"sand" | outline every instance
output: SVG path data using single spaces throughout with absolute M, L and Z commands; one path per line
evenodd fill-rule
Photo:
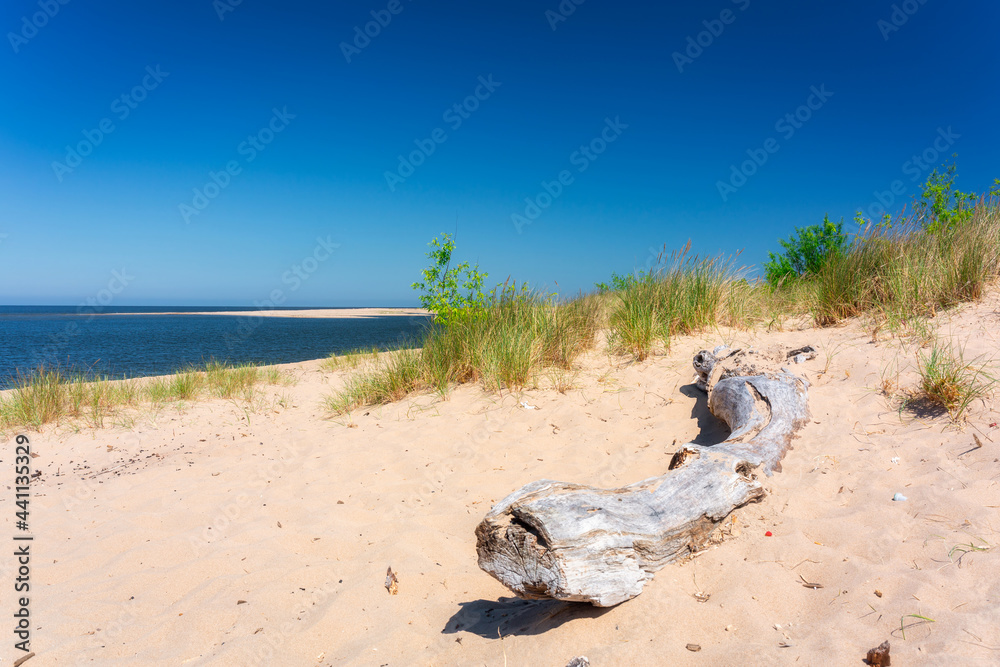
M 298 384 L 273 388 L 250 409 L 231 401 L 215 400 L 138 412 L 131 423 L 100 429 L 65 424 L 32 434 L 33 466 L 44 473 L 33 487 L 32 658 L 27 667 L 47 665 L 562 665 L 583 654 L 595 665 L 858 665 L 868 649 L 890 640 L 894 665 L 990 665 L 1000 661 L 1000 437 L 993 401 L 976 403 L 965 426 L 903 410 L 879 391 L 885 379 L 913 388 L 916 346 L 854 324 L 828 329 L 790 326 L 779 332 L 715 332 L 676 339 L 670 351 L 638 364 L 592 351 L 569 377 L 574 387 L 560 394 L 549 376 L 522 394 L 489 394 L 474 386 L 458 387 L 446 400 L 427 394 L 337 419 L 325 418 L 320 400 L 343 379 L 314 362 L 286 365 Z M 734 529 L 696 557 L 661 570 L 640 596 L 613 609 L 518 599 L 477 567 L 474 529 L 491 505 L 527 482 L 544 477 L 612 487 L 664 472 L 676 442 L 720 440 L 726 435 L 693 386 L 692 354 L 720 344 L 818 346 L 818 358 L 794 368 L 809 377 L 812 419 L 783 462 L 784 471 L 766 479 L 764 501 L 737 510 Z M 996 294 L 936 319 L 940 334 L 966 345 L 966 357 L 997 357 L 1000 297 Z M 0 504 L 8 536 L 14 533 L 11 491 Z M 383 586 L 388 565 L 398 574 L 399 594 L 391 597 Z M 10 586 L 12 558 L 3 558 L 3 586 Z M 11 448 L 1 458 L 12 480 Z M 3 614 L 11 609 L 11 595 L 3 595 Z M 9 633 L 4 658 L 13 655 Z

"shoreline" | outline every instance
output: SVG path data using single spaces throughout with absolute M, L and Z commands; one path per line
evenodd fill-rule
M 119 316 L 126 315 L 131 316 L 162 315 L 181 316 L 185 315 L 200 316 L 218 315 L 223 316 L 250 316 L 275 317 L 325 319 L 354 319 L 386 316 L 393 317 L 427 317 L 431 314 L 423 308 L 404 308 L 396 307 L 374 308 L 320 308 L 296 310 L 261 310 L 239 311 L 178 311 L 156 312 L 120 313 L 93 313 L 98 316 Z

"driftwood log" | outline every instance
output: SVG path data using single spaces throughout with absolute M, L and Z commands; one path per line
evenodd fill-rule
M 699 550 L 706 543 L 714 527 L 735 509 L 765 496 L 755 472 L 781 471 L 780 461 L 791 446 L 792 435 L 808 420 L 807 381 L 780 367 L 787 355 L 716 348 L 715 352 L 701 351 L 694 359 L 698 387 L 707 392 L 709 410 L 729 425 L 731 435 L 715 446 L 683 445 L 674 453 L 666 474 L 613 490 L 547 480 L 532 482 L 496 504 L 476 529 L 479 566 L 522 598 L 589 602 L 600 607 L 612 606 L 639 595 L 654 573 L 668 563 Z M 811 347 L 789 352 L 786 357 L 800 362 L 802 354 L 815 353 Z

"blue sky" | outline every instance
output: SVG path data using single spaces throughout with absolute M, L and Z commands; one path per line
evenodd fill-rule
M 458 258 L 477 261 L 495 283 L 510 277 L 570 295 L 618 272 L 644 267 L 656 251 L 691 245 L 697 254 L 736 253 L 745 265 L 759 264 L 794 227 L 842 217 L 848 221 L 898 182 L 890 211 L 909 201 L 930 169 L 957 152 L 961 189 L 983 191 L 1000 174 L 997 78 L 1000 67 L 1000 6 L 993 2 L 778 2 L 726 0 L 655 4 L 597 0 L 485 3 L 420 0 L 318 2 L 246 0 L 151 2 L 8 0 L 2 7 L 0 134 L 0 304 L 80 304 L 99 296 L 111 305 L 255 305 L 277 295 L 288 306 L 410 305 L 429 239 L 457 229 Z

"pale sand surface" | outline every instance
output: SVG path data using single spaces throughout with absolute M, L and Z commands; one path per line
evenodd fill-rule
M 286 310 L 219 311 L 185 312 L 131 313 L 137 315 L 209 315 L 255 317 L 328 318 L 337 318 L 346 319 L 391 316 L 426 316 L 430 314 L 425 309 L 417 308 L 322 308 L 318 309 Z
M 324 419 L 320 399 L 343 379 L 312 362 L 287 365 L 298 384 L 268 389 L 268 397 L 248 412 L 232 401 L 217 400 L 139 413 L 134 424 L 96 430 L 65 425 L 32 435 L 36 469 L 45 473 L 33 489 L 31 520 L 35 535 L 31 603 L 36 656 L 26 665 L 416 665 L 563 666 L 576 655 L 587 655 L 593 665 L 860 665 L 866 650 L 889 638 L 894 665 L 991 665 L 1000 662 L 1000 548 L 964 553 L 960 545 L 1000 543 L 1000 415 L 992 402 L 975 405 L 970 423 L 957 430 L 942 419 L 901 412 L 877 390 L 886 376 L 914 386 L 914 348 L 890 339 L 876 342 L 857 323 L 845 327 L 750 333 L 718 332 L 676 339 L 670 352 L 636 364 L 595 351 L 583 359 L 572 390 L 559 394 L 544 377 L 536 389 L 500 396 L 470 386 L 456 389 L 446 401 L 427 394 L 337 420 Z M 639 597 L 610 610 L 555 602 L 522 602 L 477 568 L 474 529 L 491 505 L 530 480 L 549 478 L 605 486 L 624 485 L 665 471 L 676 442 L 725 437 L 693 385 L 692 354 L 721 343 L 820 347 L 819 357 L 793 369 L 809 378 L 812 419 L 783 462 L 784 471 L 765 480 L 768 497 L 736 512 L 738 532 L 690 560 L 662 569 Z M 942 334 L 967 345 L 966 356 L 999 356 L 1000 301 L 996 296 L 935 320 Z M 0 504 L 6 535 L 14 534 L 14 508 L 9 490 Z M 399 574 L 399 594 L 391 597 L 382 585 L 388 565 Z M 8 481 L 14 479 L 10 446 L 2 454 Z M 3 586 L 12 580 L 10 556 L 3 558 Z M 1 612 L 11 613 L 9 589 Z M 974 432 L 985 446 L 972 450 Z

